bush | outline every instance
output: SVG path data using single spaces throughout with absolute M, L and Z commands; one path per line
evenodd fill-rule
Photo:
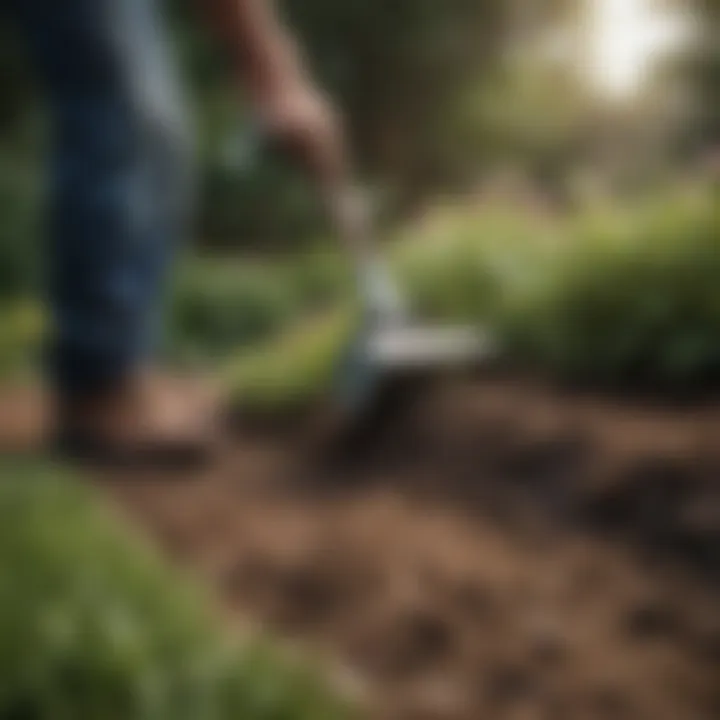
M 712 195 L 689 193 L 655 199 L 653 203 L 630 212 L 604 210 L 578 219 L 573 226 L 574 241 L 546 262 L 542 281 L 527 296 L 515 299 L 514 306 L 498 323 L 498 329 L 504 334 L 508 352 L 549 369 L 562 377 L 587 381 L 683 389 L 720 381 L 720 234 L 720 212 Z
M 350 286 L 349 269 L 338 253 L 319 249 L 294 260 L 264 261 L 193 258 L 181 267 L 173 287 L 168 310 L 168 324 L 164 346 L 165 360 L 182 365 L 207 364 L 216 362 L 275 336 L 298 320 L 315 311 L 333 305 L 340 298 L 348 295 Z M 39 349 L 44 332 L 44 317 L 36 301 L 16 298 L 0 305 L 0 377 L 35 369 Z
M 392 257 L 399 280 L 411 297 L 414 311 L 423 318 L 442 320 L 486 323 L 495 321 L 508 297 L 519 295 L 528 284 L 537 281 L 539 267 L 549 248 L 554 247 L 563 239 L 563 227 L 558 221 L 542 221 L 531 213 L 498 203 L 475 212 L 450 207 L 440 211 L 418 230 L 411 229 L 402 235 Z
M 305 177 L 299 177 L 292 167 L 259 150 L 260 154 L 256 167 L 236 168 L 223 158 L 224 151 L 220 148 L 205 160 L 204 177 L 198 222 L 204 236 L 215 248 L 238 247 L 251 252 L 254 248 L 271 249 L 285 249 L 308 245 L 325 224 L 315 190 Z
M 200 361 L 215 360 L 271 337 L 305 314 L 331 303 L 347 291 L 347 269 L 336 253 L 317 251 L 295 261 L 264 262 L 193 259 L 180 270 L 171 304 L 167 351 L 170 356 L 181 361 Z
M 347 712 L 311 674 L 285 662 L 258 641 L 241 647 L 230 640 L 204 608 L 204 600 L 138 542 L 128 537 L 108 509 L 99 507 L 88 491 L 50 469 L 4 462 L 0 470 L 0 558 L 3 569 L 0 600 L 0 717 L 40 720 L 84 720 L 142 718 L 149 720 L 229 720 L 330 720 L 348 717 Z
M 639 206 L 589 208 L 573 217 L 547 217 L 530 210 L 497 204 L 470 212 L 452 207 L 403 232 L 389 250 L 390 258 L 420 317 L 486 325 L 511 360 L 546 370 L 563 379 L 681 389 L 720 381 L 720 210 L 712 189 L 671 191 Z M 285 388 L 297 399 L 297 386 L 317 382 L 322 373 L 307 371 L 314 380 L 300 381 L 305 361 L 296 357 L 314 356 L 313 343 L 323 344 L 315 329 L 303 342 L 294 328 L 291 343 L 281 335 L 311 315 L 351 300 L 355 289 L 349 267 L 337 249 L 309 252 L 298 259 L 243 263 L 218 260 L 194 260 L 181 271 L 172 305 L 168 352 L 174 359 L 207 362 L 242 356 L 229 371 L 236 396 L 251 393 L 255 401 L 266 390 L 277 406 Z M 8 343 L 0 340 L 0 359 L 17 357 L 10 330 Z M 257 368 L 279 380 L 254 380 Z M 253 359 L 244 361 L 248 349 Z
M 230 402 L 245 414 L 261 417 L 290 413 L 303 410 L 320 400 L 323 394 L 331 387 L 336 374 L 337 364 L 352 336 L 355 314 L 351 307 L 343 307 L 326 317 L 298 327 L 271 343 L 262 346 L 230 363 L 226 371 L 225 380 L 230 393 Z
M 263 339 L 287 323 L 296 310 L 296 300 L 292 287 L 285 281 L 283 269 L 266 265 L 205 261 L 197 259 L 180 270 L 170 308 L 169 351 L 178 358 L 189 359 L 216 357 L 229 350 Z
M 3 221 L 0 225 L 0 300 L 4 301 L 27 293 L 36 288 L 39 262 L 38 254 L 39 219 L 42 215 L 40 197 L 40 180 L 38 170 L 25 155 L 11 153 L 0 145 L 0 217 Z
M 495 208 L 471 214 L 449 211 L 399 243 L 393 252 L 393 261 L 421 316 L 487 325 L 508 360 L 546 371 L 563 380 L 578 380 L 598 385 L 643 386 L 672 391 L 720 382 L 720 211 L 712 191 L 676 191 L 635 208 L 598 208 L 569 219 L 551 219 Z M 272 408 L 281 408 L 285 383 L 259 380 L 257 367 L 273 368 L 272 377 L 293 376 L 287 400 L 296 403 L 298 384 L 304 388 L 303 397 L 316 397 L 333 374 L 309 371 L 302 381 L 303 363 L 295 363 L 295 357 L 313 356 L 312 344 L 327 347 L 327 340 L 309 335 L 303 341 L 297 337 L 289 347 L 283 340 L 254 353 L 253 363 L 237 363 L 231 379 L 238 402 L 261 406 L 264 395 Z M 336 363 L 343 346 L 335 344 Z M 333 367 L 326 354 L 325 367 Z
M 25 374 L 35 369 L 39 349 L 44 332 L 45 321 L 43 315 L 34 303 L 18 301 L 8 305 L 0 307 L 0 379 L 10 375 Z
M 451 209 L 439 212 L 419 228 L 410 228 L 399 236 L 388 254 L 402 287 L 409 295 L 414 312 L 420 317 L 431 320 L 493 325 L 502 314 L 507 295 L 517 295 L 535 277 L 538 261 L 559 232 L 558 224 L 550 223 L 544 226 L 535 219 L 500 205 L 478 215 Z M 226 378 L 231 397 L 243 412 L 260 414 L 292 412 L 323 397 L 331 387 L 357 324 L 357 311 L 353 306 L 353 285 L 345 281 L 337 293 L 348 301 L 321 320 L 291 328 L 289 332 L 272 339 L 229 363 Z

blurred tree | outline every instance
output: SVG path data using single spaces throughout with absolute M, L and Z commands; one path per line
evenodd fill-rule
M 31 290 L 35 284 L 38 263 L 37 242 L 38 220 L 40 216 L 41 154 L 43 135 L 42 114 L 36 101 L 31 68 L 17 33 L 0 9 L 0 302 Z
M 543 28 L 574 6 L 567 0 L 513 0 L 501 3 L 490 0 L 343 0 L 280 0 L 281 8 L 303 40 L 313 67 L 345 112 L 361 169 L 375 186 L 393 196 L 421 197 L 428 191 L 471 176 L 489 156 L 488 145 L 498 143 L 497 127 L 491 129 L 474 113 L 479 99 L 496 114 L 507 104 L 518 109 L 515 115 L 525 114 L 525 122 L 505 133 L 503 142 L 518 142 L 521 153 L 529 143 L 555 143 L 567 126 L 561 119 L 542 120 L 541 113 L 558 114 L 563 91 L 554 92 L 552 101 L 529 101 L 528 93 L 540 97 L 531 79 L 514 86 L 503 62 L 509 48 L 526 45 Z M 198 229 L 204 240 L 239 245 L 297 242 L 298 236 L 316 233 L 320 226 L 317 209 L 306 183 L 280 162 L 267 159 L 245 176 L 239 174 L 227 151 L 243 124 L 242 99 L 227 80 L 223 59 L 206 37 L 189 0 L 169 1 L 174 38 L 187 75 L 196 112 L 201 165 L 205 179 Z M 7 142 L 0 141 L 0 170 L 10 187 L 18 165 L 26 164 L 37 175 L 38 142 L 34 129 L 38 113 L 29 72 L 6 21 L 0 15 L 0 127 Z M 12 197 L 0 199 L 5 205 L 24 207 Z
M 696 155 L 720 144 L 720 46 L 717 41 L 720 36 L 720 0 L 665 0 L 669 5 L 689 18 L 694 32 L 693 42 L 674 58 L 664 72 L 678 86 L 684 88 L 687 101 L 687 105 L 683 120 L 678 126 L 679 148 L 685 154 Z
M 702 38 L 698 45 L 699 50 L 694 68 L 697 88 L 701 110 L 701 115 L 699 131 L 701 137 L 706 141 L 716 145 L 720 144 L 720 44 L 718 40 L 720 36 L 720 0 L 697 0 L 698 5 L 697 12 L 703 29 Z
M 464 111 L 466 95 L 490 76 L 511 32 L 514 3 L 497 3 L 490 0 L 396 0 L 390 4 L 382 0 L 282 0 L 281 7 L 292 27 L 298 32 L 316 73 L 342 107 L 361 169 L 377 187 L 414 198 L 456 175 L 458 157 L 466 164 L 468 149 L 457 134 L 459 113 Z M 227 141 L 239 121 L 226 92 L 217 93 L 213 102 L 208 102 L 208 82 L 195 83 L 203 97 L 200 104 L 206 136 L 208 182 L 203 225 L 213 235 L 261 237 L 266 243 L 270 236 L 285 237 L 318 227 L 307 187 L 279 163 L 266 162 L 249 177 L 239 178 L 225 161 Z
M 399 177 L 413 183 L 443 172 L 443 152 L 445 116 L 454 111 L 460 94 L 502 47 L 502 39 L 507 28 L 508 12 L 502 4 L 485 0 L 396 0 L 392 4 L 381 0 L 347 0 L 341 4 L 331 0 L 284 0 L 288 16 L 305 40 L 319 74 L 338 98 L 347 115 L 360 155 L 372 170 Z

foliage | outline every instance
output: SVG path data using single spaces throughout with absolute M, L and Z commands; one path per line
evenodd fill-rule
M 698 126 L 696 130 L 701 140 L 709 144 L 717 144 L 720 140 L 720 50 L 718 49 L 717 38 L 720 31 L 720 3 L 716 0 L 693 0 L 694 11 L 700 20 L 702 31 L 691 57 L 688 70 L 695 92 L 699 108 Z
M 336 374 L 338 361 L 351 339 L 355 314 L 350 307 L 342 307 L 326 316 L 303 324 L 269 344 L 265 344 L 229 363 L 224 379 L 230 393 L 230 403 L 246 415 L 269 416 L 300 411 L 321 400 L 324 392 L 331 388 Z
M 471 181 L 496 163 L 515 162 L 532 168 L 546 185 L 556 183 L 557 176 L 596 150 L 609 123 L 572 79 L 568 61 L 549 61 L 545 49 L 548 28 L 562 31 L 564 21 L 578 11 L 578 3 L 475 0 L 396 0 L 391 3 L 380 0 L 284 0 L 280 5 L 293 29 L 299 34 L 318 76 L 341 105 L 365 176 L 397 208 L 430 187 L 443 189 Z M 199 138 L 202 197 L 199 206 L 199 235 L 203 243 L 221 247 L 294 247 L 316 235 L 323 222 L 311 188 L 284 164 L 268 157 L 243 174 L 233 159 L 232 140 L 243 131 L 244 101 L 231 79 L 222 56 L 201 23 L 193 3 L 172 3 L 172 34 L 188 80 Z M 7 70 L 0 78 L 0 203 L 0 293 L 15 292 L 31 284 L 37 267 L 36 246 L 39 189 L 38 152 L 42 144 L 33 130 L 44 118 L 20 36 L 4 14 L 0 14 L 0 65 Z M 718 58 L 716 48 L 717 0 L 693 0 L 694 12 L 702 19 L 709 42 L 699 42 L 681 82 L 696 85 L 701 106 L 692 135 L 706 143 L 717 135 Z
M 35 368 L 38 352 L 44 332 L 45 324 L 43 314 L 33 302 L 16 302 L 0 308 L 0 379 L 11 375 L 26 374 Z
M 192 256 L 181 263 L 168 303 L 168 322 L 162 349 L 163 359 L 171 364 L 187 366 L 198 365 L 206 367 L 272 338 L 307 316 L 335 305 L 340 298 L 347 297 L 351 284 L 350 269 L 337 251 L 320 248 L 290 259 L 262 260 L 217 258 Z M 35 370 L 45 329 L 45 317 L 36 300 L 16 298 L 0 305 L 0 378 Z
M 568 220 L 510 213 L 502 208 L 466 214 L 450 211 L 429 223 L 419 238 L 417 229 L 395 248 L 393 261 L 421 316 L 486 324 L 509 360 L 549 372 L 561 379 L 671 390 L 720 383 L 720 214 L 713 190 L 674 190 L 644 205 L 627 208 L 597 207 Z M 238 403 L 282 409 L 284 401 L 296 406 L 298 397 L 313 398 L 326 388 L 352 325 L 348 315 L 325 334 L 292 334 L 292 340 L 279 339 L 253 352 L 251 361 L 239 360 L 229 378 Z M 321 356 L 323 372 L 316 372 L 317 365 L 303 359 Z
M 38 249 L 39 220 L 42 214 L 41 193 L 36 150 L 32 148 L 34 133 L 28 129 L 22 139 L 17 138 L 12 147 L 8 142 L 0 145 L 0 302 L 36 290 L 39 265 Z
M 679 194 L 671 198 L 657 198 L 646 207 L 628 212 L 604 210 L 579 219 L 573 229 L 576 240 L 546 264 L 546 276 L 528 296 L 516 300 L 513 311 L 501 320 L 509 350 L 536 364 L 544 365 L 565 378 L 671 388 L 706 385 L 720 380 L 720 293 L 716 279 L 720 270 L 720 214 L 712 192 Z
M 283 269 L 261 264 L 217 263 L 196 259 L 181 269 L 170 307 L 169 351 L 172 355 L 189 360 L 216 356 L 224 351 L 266 337 L 287 324 L 297 311 L 296 297 L 291 286 L 283 280 Z
M 341 109 L 362 173 L 393 197 L 399 193 L 414 195 L 456 175 L 459 163 L 465 167 L 470 159 L 466 135 L 478 132 L 466 124 L 461 136 L 457 116 L 464 111 L 465 95 L 476 91 L 490 72 L 508 34 L 509 7 L 486 0 L 450 0 L 441 4 L 430 0 L 367 0 L 338 3 L 327 0 L 287 0 L 279 3 L 293 31 L 297 33 L 320 82 L 336 100 Z M 256 166 L 242 168 L 234 158 L 233 146 L 247 129 L 242 105 L 218 63 L 208 63 L 207 43 L 199 42 L 196 16 L 188 15 L 178 31 L 192 85 L 201 138 L 203 172 L 206 179 L 201 206 L 202 238 L 216 244 L 288 246 L 317 232 L 323 222 L 308 182 L 269 153 L 260 153 Z
M 186 262 L 180 270 L 170 305 L 170 328 L 167 340 L 167 353 L 171 359 L 181 362 L 205 362 L 209 359 L 217 359 L 273 336 L 307 314 L 329 305 L 348 291 L 348 269 L 335 252 L 316 250 L 293 260 L 259 261 L 215 259 L 194 257 Z
M 225 636 L 207 610 L 206 601 L 122 528 L 108 508 L 100 507 L 89 491 L 55 471 L 29 462 L 4 462 L 0 470 L 0 554 L 3 570 L 0 593 L 0 717 L 13 718 L 85 720 L 139 718 L 162 720 L 242 718 L 246 720 L 331 720 L 349 716 L 346 710 L 328 694 L 310 671 L 293 666 L 258 640 L 241 645 Z
M 327 0 L 285 1 L 289 18 L 304 40 L 320 76 L 338 98 L 345 109 L 362 157 L 377 169 L 415 183 L 419 174 L 442 170 L 444 152 L 454 140 L 449 121 L 465 91 L 476 85 L 479 70 L 486 70 L 502 45 L 509 23 L 510 5 L 476 0 L 452 0 L 439 4 L 433 0 L 397 0 L 391 4 L 380 0 L 353 0 L 340 4 Z
M 596 205 L 570 217 L 555 217 L 497 202 L 472 211 L 450 207 L 401 232 L 387 253 L 419 316 L 440 321 L 461 321 L 489 325 L 511 359 L 548 370 L 564 378 L 581 378 L 594 383 L 617 382 L 672 387 L 714 382 L 720 378 L 720 297 L 716 280 L 720 267 L 720 221 L 715 190 L 688 189 L 661 193 L 652 200 L 627 206 Z M 231 385 L 237 394 L 270 395 L 273 403 L 284 396 L 314 395 L 301 389 L 303 374 L 312 376 L 309 386 L 329 378 L 327 358 L 351 322 L 348 313 L 344 324 L 332 310 L 333 321 L 309 323 L 315 330 L 305 332 L 307 317 L 317 317 L 353 299 L 353 284 L 349 269 L 337 251 L 321 250 L 290 258 L 261 262 L 193 259 L 183 267 L 173 298 L 167 356 L 177 362 L 220 363 L 231 357 Z M 42 322 L 32 307 L 20 305 L 4 311 L 0 336 L 0 362 L 4 370 L 25 363 L 41 336 Z

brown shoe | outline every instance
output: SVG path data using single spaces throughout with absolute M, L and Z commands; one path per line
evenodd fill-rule
M 0 455 L 19 455 L 36 454 L 44 439 L 47 425 L 47 410 L 44 393 L 36 386 L 14 386 L 3 385 L 0 389 Z
M 55 451 L 65 458 L 95 464 L 118 466 L 141 466 L 183 469 L 192 466 L 204 464 L 210 460 L 218 444 L 219 433 L 212 397 L 207 388 L 187 380 L 137 375 L 110 391 L 96 397 L 59 403 L 53 444 Z

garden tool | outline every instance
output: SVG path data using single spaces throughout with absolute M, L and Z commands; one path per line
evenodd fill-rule
M 346 422 L 343 432 L 362 432 L 374 423 L 382 421 L 384 415 L 394 412 L 396 403 L 404 404 L 427 379 L 447 370 L 473 367 L 490 355 L 491 347 L 488 338 L 474 326 L 433 326 L 419 321 L 412 313 L 409 300 L 402 291 L 387 262 L 381 257 L 376 242 L 369 204 L 361 192 L 350 182 L 340 182 L 320 190 L 335 231 L 354 265 L 360 304 L 359 320 L 353 338 L 340 359 L 331 403 Z
M 342 419 L 338 427 L 348 430 L 370 424 L 397 400 L 406 397 L 408 387 L 444 370 L 473 366 L 491 356 L 491 347 L 486 336 L 474 327 L 431 326 L 418 321 L 411 312 L 410 303 L 378 248 L 370 205 L 367 198 L 348 176 L 317 183 L 317 188 L 331 224 L 354 268 L 360 305 L 359 319 L 351 340 L 339 359 L 331 394 L 332 416 Z M 251 123 L 233 149 L 232 164 L 246 171 L 250 165 L 257 165 L 260 149 L 274 145 L 258 123 Z

